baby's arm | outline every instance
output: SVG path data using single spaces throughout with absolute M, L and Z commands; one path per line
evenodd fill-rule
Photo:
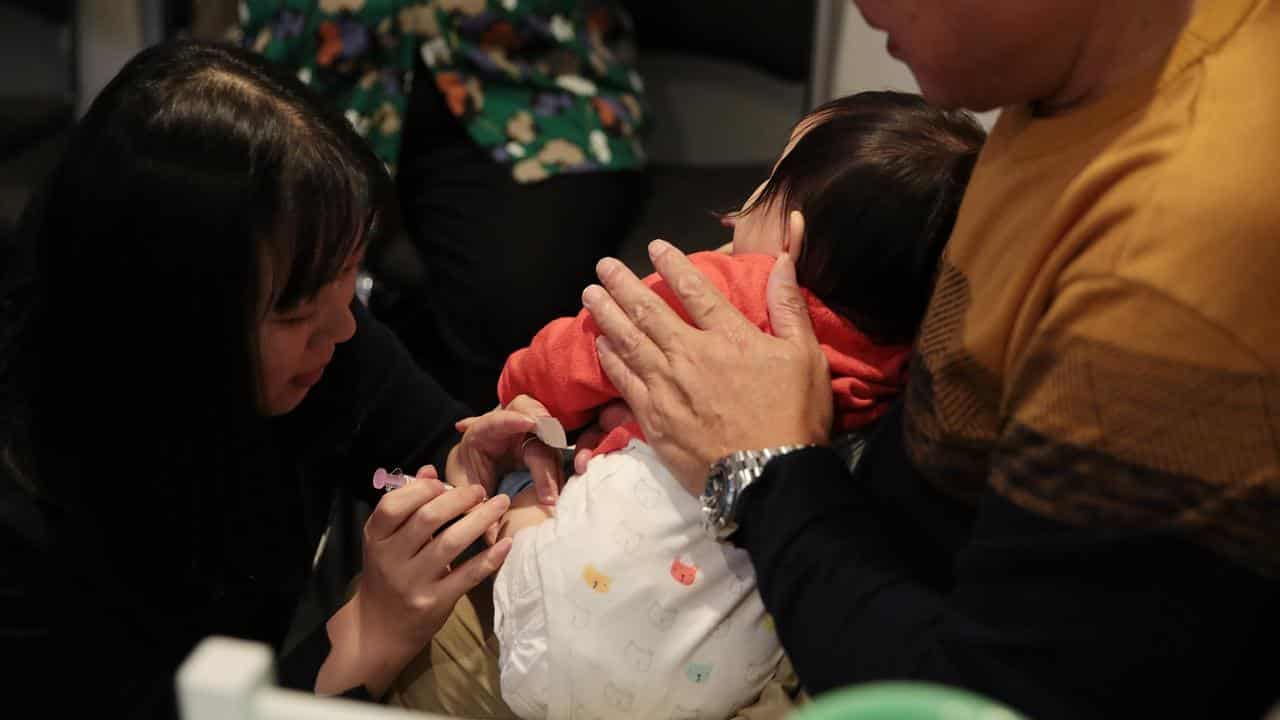
M 578 429 L 592 420 L 599 407 L 621 396 L 601 368 L 595 344 L 601 331 L 587 310 L 583 310 L 577 316 L 555 319 L 536 334 L 529 347 L 518 350 L 508 358 L 498 382 L 498 397 L 504 405 L 521 394 L 537 398 L 568 430 Z M 688 258 L 717 289 L 735 306 L 756 305 L 763 307 L 763 287 L 744 289 L 731 281 L 734 271 L 733 265 L 741 260 L 721 253 L 705 252 L 692 255 Z M 642 280 L 688 322 L 689 318 L 672 291 L 658 274 L 652 274 Z
M 592 419 L 596 408 L 620 396 L 600 367 L 595 345 L 600 330 L 584 309 L 577 316 L 553 320 L 536 334 L 528 347 L 516 351 L 508 359 L 499 378 L 498 391 L 499 401 L 505 404 L 521 394 L 539 399 L 550 414 L 571 430 L 584 426 Z
M 538 525 L 553 517 L 552 507 L 543 504 L 538 501 L 533 486 L 529 486 L 512 498 L 510 507 L 499 523 L 497 540 L 513 536 L 521 530 Z

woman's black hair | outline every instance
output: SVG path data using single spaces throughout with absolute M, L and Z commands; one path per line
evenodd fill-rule
M 0 435 L 8 465 L 45 499 L 61 507 L 91 508 L 97 522 L 124 533 L 156 532 L 158 544 L 186 547 L 226 510 L 217 505 L 253 496 L 253 484 L 279 470 L 265 448 L 270 425 L 258 413 L 259 384 L 257 328 L 266 311 L 294 306 L 334 280 L 369 234 L 388 187 L 386 171 L 346 121 L 292 76 L 247 51 L 223 45 L 183 42 L 152 47 L 132 59 L 99 95 L 75 130 L 64 156 L 26 221 L 3 287 L 4 329 L 0 334 L 0 387 L 5 405 Z
M 813 111 L 801 122 L 802 136 L 778 164 L 759 196 L 742 213 L 757 208 L 774 212 L 802 211 L 806 220 L 804 242 L 797 263 L 798 281 L 874 340 L 886 344 L 907 344 L 915 337 L 931 294 L 938 261 L 953 227 L 967 183 L 985 139 L 985 131 L 968 112 L 936 109 L 917 95 L 894 92 L 864 92 L 837 99 Z

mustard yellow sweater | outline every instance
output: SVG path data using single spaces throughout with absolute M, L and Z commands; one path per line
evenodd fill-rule
M 973 497 L 987 484 L 1025 509 L 1073 524 L 1109 527 L 1168 527 L 1261 574 L 1280 576 L 1280 181 L 1280 0 L 1204 0 L 1160 71 L 1131 81 L 1094 103 L 1055 117 L 1035 117 L 1026 109 L 1007 109 L 995 127 L 971 181 L 917 347 L 908 394 L 905 429 L 911 460 L 939 487 L 960 498 Z

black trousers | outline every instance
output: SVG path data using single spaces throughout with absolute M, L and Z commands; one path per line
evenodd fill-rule
M 420 62 L 406 115 L 398 177 L 399 193 L 405 227 L 426 269 L 422 286 L 402 290 L 394 308 L 381 316 L 401 337 L 422 366 L 457 398 L 480 412 L 496 405 L 496 382 L 508 354 L 528 344 L 534 333 L 553 318 L 579 312 L 581 290 L 594 279 L 594 266 L 599 257 L 614 254 L 647 195 L 647 179 L 642 172 L 601 172 L 555 176 L 541 182 L 521 185 L 513 180 L 510 166 L 498 163 L 474 142 L 447 107 L 430 74 Z

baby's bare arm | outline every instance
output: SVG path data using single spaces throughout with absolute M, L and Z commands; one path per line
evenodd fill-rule
M 545 505 L 539 502 L 531 486 L 518 493 L 512 500 L 510 507 L 503 517 L 499 524 L 497 540 L 513 536 L 521 530 L 538 525 L 545 521 L 553 516 L 553 506 Z

